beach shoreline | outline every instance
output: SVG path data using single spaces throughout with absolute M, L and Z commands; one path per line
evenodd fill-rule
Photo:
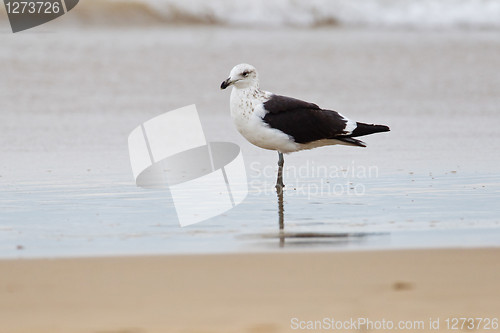
M 345 321 L 366 318 L 373 321 L 425 323 L 420 332 L 447 331 L 445 319 L 458 317 L 477 318 L 497 318 L 500 304 L 500 291 L 495 287 L 500 277 L 500 267 L 495 264 L 500 253 L 498 248 L 458 249 L 336 252 L 152 256 L 62 259 L 29 259 L 0 261 L 0 312 L 2 316 L 1 332 L 17 333 L 32 332 L 69 333 L 124 332 L 248 332 L 275 333 L 307 330 L 294 329 L 297 322 L 322 321 L 326 318 Z M 431 329 L 430 321 L 440 319 L 439 330 Z M 378 330 L 366 324 L 357 330 L 369 332 Z

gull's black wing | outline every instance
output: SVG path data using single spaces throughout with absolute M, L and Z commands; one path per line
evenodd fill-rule
M 293 137 L 296 143 L 307 143 L 324 139 L 338 139 L 335 137 L 349 134 L 345 130 L 347 121 L 344 117 L 335 111 L 327 110 L 322 109 L 315 104 L 284 96 L 276 95 L 272 95 L 270 99 L 262 104 L 267 112 L 263 119 L 271 128 L 277 129 Z

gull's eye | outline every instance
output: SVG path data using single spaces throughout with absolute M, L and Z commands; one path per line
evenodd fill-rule
M 248 71 L 244 71 L 242 74 L 243 77 L 247 77 L 248 76 L 250 72 Z

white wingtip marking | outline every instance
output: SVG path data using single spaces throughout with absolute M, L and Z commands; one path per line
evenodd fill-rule
M 351 120 L 344 117 L 344 118 L 347 122 L 346 124 L 345 131 L 347 131 L 349 135 L 350 134 L 356 129 L 357 125 L 357 123 L 356 122 Z

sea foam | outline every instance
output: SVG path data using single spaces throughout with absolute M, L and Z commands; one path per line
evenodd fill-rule
M 98 0 L 83 0 L 72 13 L 75 23 L 104 25 L 165 24 L 183 25 L 200 24 L 261 28 L 278 27 L 297 27 L 340 26 L 362 28 L 393 28 L 426 29 L 500 29 L 500 0 L 365 0 L 361 1 L 345 0 L 231 0 Z

